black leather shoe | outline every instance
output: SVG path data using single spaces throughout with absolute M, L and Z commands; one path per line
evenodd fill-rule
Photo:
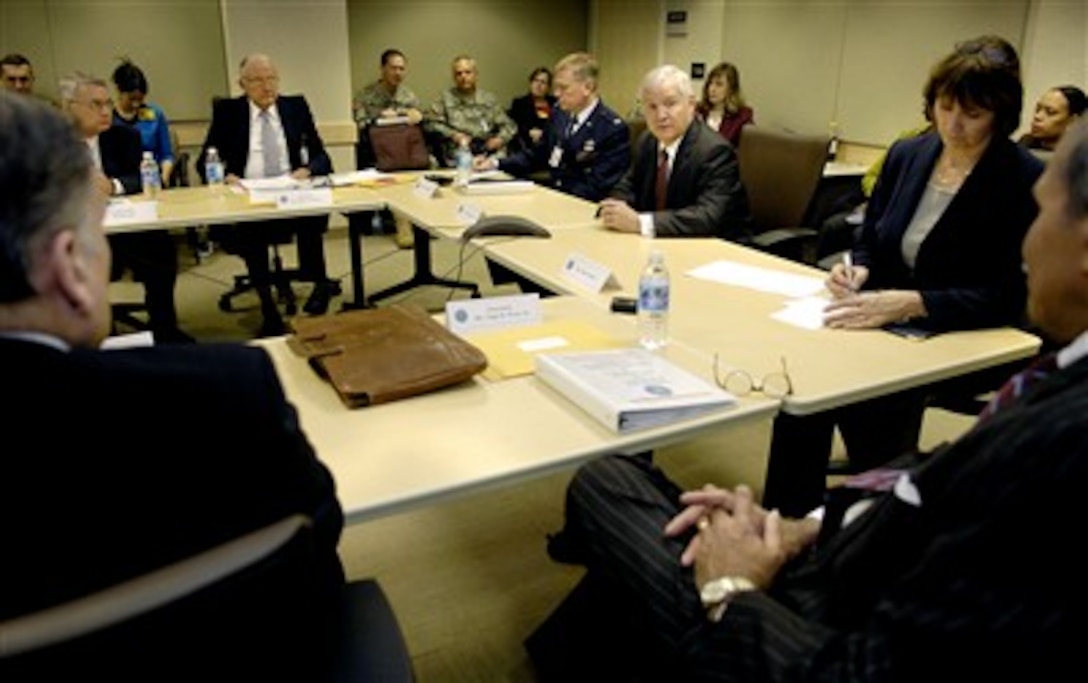
M 333 292 L 333 288 L 328 281 L 315 284 L 312 292 L 303 307 L 303 311 L 309 315 L 322 315 L 327 312 Z
M 585 565 L 585 554 L 575 541 L 571 538 L 569 533 L 562 531 L 547 535 L 547 553 L 553 561 L 565 564 Z

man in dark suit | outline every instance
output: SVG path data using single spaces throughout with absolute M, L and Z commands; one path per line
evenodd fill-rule
M 706 126 L 694 125 L 696 100 L 688 74 L 675 66 L 665 64 L 650 71 L 642 82 L 641 100 L 648 131 L 642 135 L 633 152 L 633 166 L 601 205 L 601 219 L 608 229 L 648 236 L 714 236 L 742 242 L 749 237 L 750 215 L 747 196 L 739 175 L 739 164 L 734 149 Z
M 478 170 L 497 168 L 513 175 L 525 177 L 534 171 L 547 169 L 554 189 L 592 201 L 602 200 L 628 169 L 630 162 L 629 136 L 627 126 L 619 115 L 605 105 L 597 95 L 598 64 L 595 58 L 586 53 L 573 53 L 560 60 L 555 67 L 554 85 L 559 108 L 553 115 L 544 142 L 503 159 L 478 157 L 475 162 Z
M 1088 480 L 1088 203 L 1088 126 L 1080 124 L 1068 131 L 1033 191 L 1041 208 L 1022 246 L 1028 275 L 1028 313 L 1036 324 L 1064 348 L 1008 383 L 965 436 L 931 454 L 909 457 L 851 480 L 830 494 L 821 521 L 787 519 L 754 503 L 748 488 L 720 489 L 709 485 L 686 493 L 646 462 L 617 456 L 596 461 L 578 473 L 567 492 L 567 554 L 590 568 L 578 607 L 568 603 L 564 624 L 617 635 L 626 642 L 629 656 L 611 660 L 596 648 L 597 661 L 645 667 L 639 673 L 669 671 L 674 680 L 784 681 L 789 680 L 1059 680 L 1080 664 L 1084 614 L 1088 599 L 1076 537 Z M 557 617 L 531 639 L 543 667 L 563 656 L 549 647 L 564 638 Z M 611 613 L 585 608 L 595 604 L 615 607 Z
M 147 620 L 147 652 L 130 641 L 113 650 L 91 654 L 110 668 L 98 673 L 113 680 L 133 680 L 125 672 L 139 671 L 139 678 L 186 678 L 179 672 L 231 671 L 248 676 L 303 679 L 323 661 L 321 639 L 329 636 L 344 578 L 336 550 L 343 519 L 330 474 L 317 459 L 264 351 L 244 345 L 190 345 L 102 351 L 97 347 L 110 330 L 109 282 L 110 249 L 102 228 L 106 195 L 96 189 L 104 177 L 94 168 L 84 142 L 58 113 L 26 97 L 0 93 L 0 272 L 0 368 L 6 393 L 5 422 L 11 439 L 26 446 L 19 457 L 5 458 L 0 468 L 0 517 L 5 547 L 4 580 L 0 586 L 0 622 L 87 595 L 173 563 L 297 513 L 313 519 L 313 543 L 263 575 L 266 579 L 240 582 L 173 621 Z M 81 657 L 45 663 L 89 675 Z M 90 96 L 109 115 L 105 96 L 92 87 Z M 25 663 L 0 657 L 0 673 Z M 106 441 L 103 426 L 120 426 Z M 40 428 L 46 414 L 52 427 Z M 150 650 L 166 657 L 155 662 Z
M 277 67 L 267 55 L 253 53 L 242 60 L 240 82 L 245 94 L 236 98 L 218 100 L 214 106 L 212 120 L 196 168 L 204 178 L 204 161 L 209 147 L 216 147 L 224 164 L 227 183 L 236 183 L 243 178 L 263 178 L 289 175 L 297 180 L 332 173 L 332 165 L 316 127 L 308 104 L 303 96 L 281 96 L 278 91 L 279 79 Z M 327 215 L 283 221 L 267 221 L 240 224 L 220 233 L 224 248 L 242 257 L 260 298 L 263 320 L 259 336 L 282 334 L 286 328 L 272 294 L 270 275 L 268 245 L 289 240 L 297 232 L 300 269 L 315 282 L 314 289 L 303 309 L 309 314 L 325 313 L 336 285 L 327 278 L 323 242 L 328 220 Z
M 84 141 L 94 162 L 96 187 L 105 197 L 138 194 L 142 190 L 139 169 L 142 154 L 139 134 L 129 128 L 112 126 L 112 103 L 105 81 L 80 73 L 76 73 L 60 81 L 59 88 L 63 109 L 67 112 Z M 176 246 L 167 231 L 145 231 L 110 235 L 110 242 L 114 255 L 114 273 L 119 276 L 123 270 L 131 268 L 134 278 L 144 284 L 149 324 L 156 342 L 191 342 L 192 338 L 178 328 L 174 292 L 178 272 Z

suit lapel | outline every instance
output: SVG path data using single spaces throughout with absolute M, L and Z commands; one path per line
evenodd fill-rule
M 693 120 L 685 133 L 678 148 L 674 159 L 669 177 L 666 194 L 668 206 L 679 206 L 685 204 L 677 195 L 692 185 L 690 177 L 692 169 L 691 158 L 700 126 L 699 122 Z

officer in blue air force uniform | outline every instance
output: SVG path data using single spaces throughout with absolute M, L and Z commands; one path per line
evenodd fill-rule
M 479 157 L 474 161 L 477 170 L 498 169 L 522 178 L 535 171 L 547 169 L 553 188 L 595 202 L 604 198 L 625 173 L 630 163 L 629 131 L 626 123 L 597 96 L 598 67 L 595 58 L 586 53 L 573 53 L 560 60 L 555 67 L 554 88 L 560 110 L 554 114 L 544 143 L 501 160 Z

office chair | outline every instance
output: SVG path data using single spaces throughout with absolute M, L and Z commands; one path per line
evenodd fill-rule
M 228 671 L 257 679 L 262 669 L 273 677 L 291 678 L 288 671 L 298 668 L 312 681 L 410 681 L 415 680 L 407 648 L 395 616 L 379 584 L 373 579 L 355 580 L 344 585 L 340 602 L 342 607 L 320 662 L 291 658 L 291 642 L 279 642 L 295 636 L 277 638 L 276 619 L 290 618 L 277 595 L 265 595 L 261 589 L 271 577 L 298 575 L 299 569 L 293 558 L 305 558 L 313 539 L 309 518 L 295 514 L 266 527 L 103 590 L 0 623 L 0 678 L 18 680 L 101 678 L 108 680 L 189 680 L 229 678 Z M 267 632 L 230 631 L 233 624 L 262 624 L 249 613 L 239 614 L 238 609 L 266 609 L 271 619 Z
M 270 254 L 270 278 L 276 296 L 288 316 L 296 315 L 298 309 L 297 300 L 292 286 L 292 282 L 308 282 L 318 284 L 312 275 L 300 268 L 289 268 L 285 266 L 280 250 L 281 246 L 293 243 L 299 230 L 318 230 L 323 227 L 320 223 L 327 223 L 329 216 L 321 215 L 290 219 L 293 225 L 306 224 L 298 229 L 285 229 L 281 231 L 268 231 L 272 236 L 268 243 Z M 218 306 L 224 313 L 234 310 L 233 299 L 238 296 L 256 290 L 251 277 L 248 273 L 234 276 L 233 287 L 219 297 Z M 330 295 L 339 295 L 342 291 L 340 283 L 337 279 L 328 279 L 325 284 L 329 289 Z M 222 242 L 229 242 L 229 233 L 219 232 Z M 226 230 L 233 230 L 235 226 L 228 226 Z
M 804 218 L 821 178 L 826 160 L 829 138 L 825 135 L 803 135 L 756 125 L 744 126 L 738 153 L 741 179 L 747 192 L 752 218 L 752 247 L 811 265 L 815 263 L 818 229 L 803 226 Z

